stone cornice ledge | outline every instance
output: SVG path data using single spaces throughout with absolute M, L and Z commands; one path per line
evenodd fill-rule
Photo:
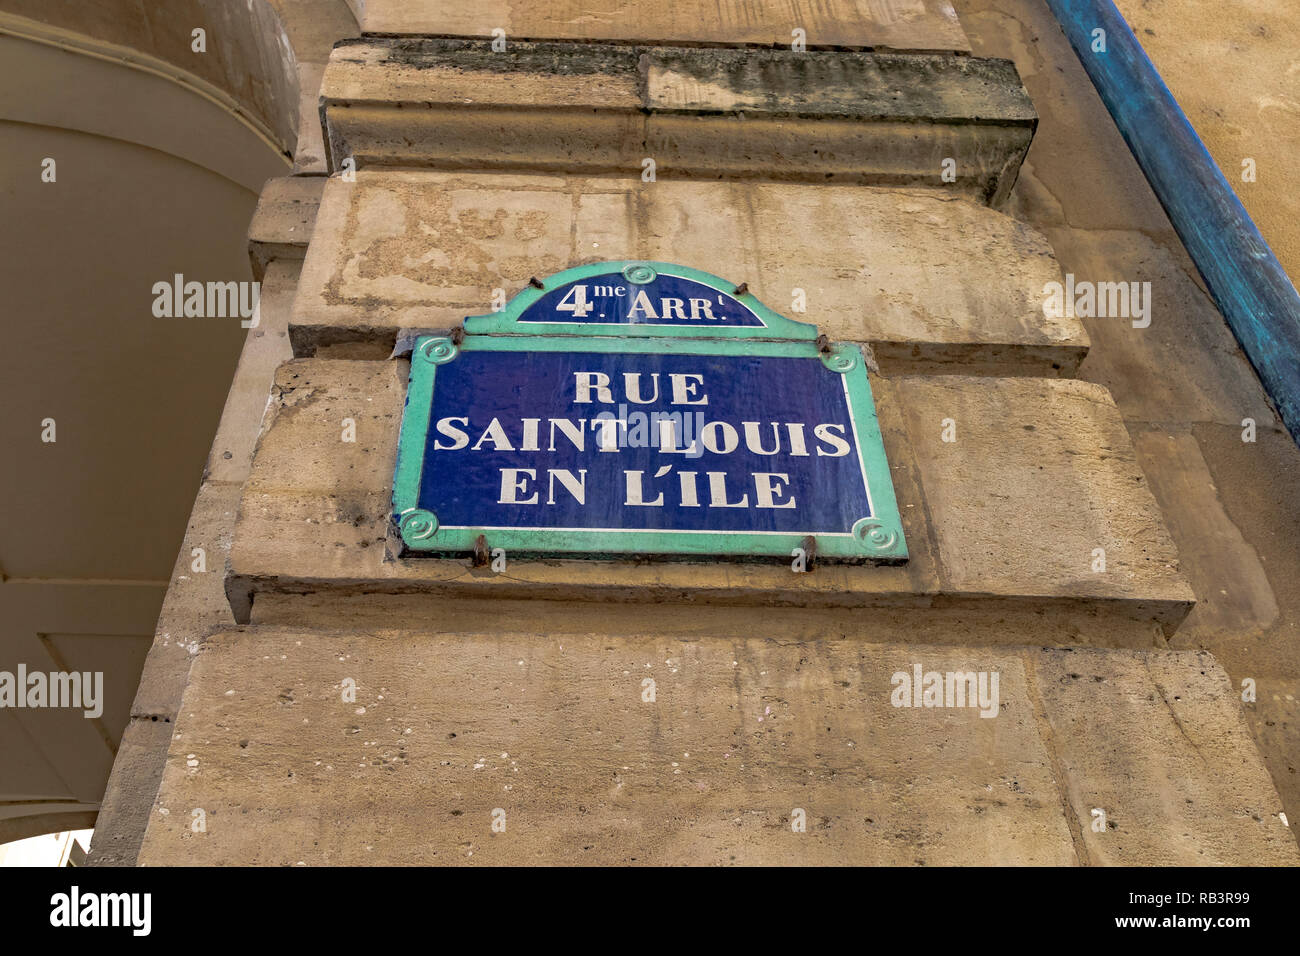
M 368 37 L 336 46 L 325 74 L 320 101 L 331 170 L 338 171 L 349 158 L 356 167 L 561 171 L 580 173 L 644 173 L 679 178 L 939 185 L 995 203 L 1009 191 L 1036 128 L 1037 116 L 1011 61 L 954 55 L 654 47 L 602 44 L 512 42 L 500 53 L 486 40 Z

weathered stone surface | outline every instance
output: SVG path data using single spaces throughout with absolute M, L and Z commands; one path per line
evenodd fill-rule
M 781 0 L 757 4 L 743 0 L 679 0 L 673 4 L 633 3 L 603 0 L 489 0 L 468 5 L 454 0 L 363 0 L 357 19 L 368 33 L 459 35 L 489 37 L 499 28 L 510 38 L 610 40 L 661 43 L 790 46 L 794 29 L 803 29 L 808 48 L 889 48 L 903 50 L 969 50 L 968 42 L 950 4 L 944 0 L 818 0 Z
M 1051 227 L 1048 232 L 1052 245 L 1077 281 L 1149 283 L 1150 325 L 1142 329 L 1125 317 L 1094 317 L 1081 319 L 1098 351 L 1080 375 L 1108 387 L 1129 421 L 1151 423 L 1209 421 L 1239 426 L 1247 416 L 1259 423 L 1271 423 L 1275 417 L 1255 375 L 1215 307 L 1200 286 L 1184 250 L 1161 246 L 1145 233 L 1122 231 L 1095 232 Z
M 1274 178 L 1263 171 L 1288 169 L 1300 149 L 1299 101 L 1295 65 L 1294 10 L 1285 4 L 1254 4 L 1226 7 L 1218 0 L 1119 0 L 1116 6 L 1140 38 L 1142 46 L 1216 162 L 1287 273 L 1293 278 L 1300 274 L 1300 193 L 1292 187 L 1289 176 Z M 1258 175 L 1248 180 L 1243 176 L 1247 156 Z M 1233 58 L 1233 69 L 1221 68 L 1227 56 Z
M 1009 605 L 1029 613 L 1049 606 L 1062 613 L 1150 622 L 1172 631 L 1191 605 L 1191 592 L 1176 571 L 1177 556 L 1136 466 L 1124 429 L 1103 388 L 1067 380 L 949 377 L 875 381 L 880 421 L 912 558 L 902 567 L 823 566 L 812 574 L 795 574 L 784 564 L 708 564 L 511 560 L 509 574 L 469 573 L 466 561 L 428 558 L 392 559 L 386 553 L 390 491 L 408 362 L 293 360 L 278 371 L 272 410 L 241 504 L 227 587 L 237 620 L 248 621 L 249 603 L 260 592 L 330 591 L 341 594 L 425 592 L 460 597 L 713 604 L 739 606 L 882 607 L 981 606 L 1004 612 Z M 1094 637 L 1085 629 L 1074 638 L 1081 642 L 1151 644 L 1152 630 Z M 1107 572 L 1091 571 L 1095 547 L 1108 549 Z M 944 418 L 957 421 L 958 442 L 941 441 Z M 355 442 L 341 441 L 344 418 L 355 422 Z
M 598 105 L 610 110 L 635 110 L 648 105 L 642 94 L 639 64 L 643 49 L 631 46 L 514 43 L 504 51 L 494 51 L 487 42 L 433 38 L 405 39 L 366 37 L 337 44 L 331 53 L 321 92 L 322 104 L 328 108 L 362 104 L 400 106 L 458 105 L 463 108 L 510 107 L 587 109 Z
M 302 262 L 290 259 L 271 262 L 262 281 L 256 326 L 249 330 L 208 458 L 204 478 L 209 481 L 242 482 L 248 475 L 263 416 L 267 407 L 269 390 L 277 367 L 292 356 L 288 336 L 288 326 Z
M 640 48 L 638 66 L 643 78 L 640 106 L 654 111 L 744 113 L 746 118 L 765 116 L 945 122 L 997 122 L 1033 128 L 1038 117 L 1010 60 L 992 58 L 821 52 L 805 54 L 779 50 Z
M 1243 720 L 1240 703 L 1224 672 L 1208 652 L 1153 653 L 1139 656 L 1080 649 L 1042 652 L 1036 655 L 1035 680 L 1058 753 L 1070 803 L 1080 817 L 1087 861 L 1108 865 L 1259 865 L 1300 862 L 1294 837 L 1280 817 L 1281 804 Z M 1092 807 L 1105 811 L 1105 832 L 1092 829 Z
M 850 864 L 1297 863 L 1296 845 L 1277 817 L 1279 800 L 1248 738 L 1223 674 L 1208 655 L 1189 652 L 1076 652 L 862 643 L 842 640 L 690 639 L 643 635 L 372 631 L 254 628 L 213 638 L 197 660 L 141 854 L 145 864 L 728 864 Z M 996 707 L 907 708 L 892 706 L 893 674 L 926 671 L 998 674 Z M 1112 826 L 1104 834 L 1088 834 L 1092 805 L 1105 806 Z M 205 833 L 191 828 L 195 807 L 205 811 Z M 791 828 L 795 809 L 805 811 L 806 833 Z M 356 682 L 356 700 L 344 700 L 347 679 Z
M 902 379 L 896 383 L 899 404 L 907 418 L 909 446 L 920 463 L 925 508 L 953 589 L 1023 594 L 1036 580 L 1046 592 L 1079 597 L 1153 594 L 1190 599 L 1191 592 L 1178 569 L 1178 554 L 1137 464 L 1129 436 L 1108 392 L 1098 385 L 1074 380 L 1010 379 L 988 381 L 951 377 Z
M 1175 513 L 1170 530 L 1177 538 L 1188 529 L 1209 526 L 1225 543 L 1223 551 L 1204 545 L 1190 547 L 1186 564 L 1191 582 L 1205 592 L 1206 614 L 1195 613 L 1176 637 L 1179 645 L 1212 650 L 1246 701 L 1244 710 L 1292 821 L 1300 820 L 1300 643 L 1296 637 L 1300 605 L 1300 450 L 1278 422 L 1259 421 L 1254 443 L 1244 441 L 1241 426 L 1202 424 L 1192 428 L 1212 486 L 1215 504 L 1202 519 L 1194 516 L 1197 508 L 1206 507 L 1203 494 L 1180 498 L 1165 495 L 1162 485 L 1152 482 L 1165 514 Z M 1240 542 L 1223 530 L 1222 519 L 1240 531 Z M 1277 612 L 1270 616 L 1270 593 Z
M 483 600 L 466 591 L 462 597 L 442 591 L 367 592 L 340 588 L 258 592 L 250 620 L 255 625 L 320 628 L 383 629 L 402 621 L 435 620 L 446 630 L 497 632 L 541 632 L 553 637 L 596 632 L 632 636 L 651 632 L 681 638 L 742 639 L 758 634 L 780 635 L 782 639 L 815 640 L 830 636 L 876 643 L 988 646 L 1018 644 L 1027 632 L 1042 646 L 1166 647 L 1168 643 L 1151 621 L 1099 611 L 1099 604 L 1058 600 L 1048 603 L 986 597 L 968 602 L 897 598 L 874 605 L 868 614 L 858 607 L 692 602 L 670 594 L 665 603 L 638 603 L 595 600 L 554 601 L 543 598 Z M 744 580 L 737 576 L 736 588 L 743 588 Z
M 1042 310 L 1042 286 L 1061 277 L 1045 239 L 998 212 L 936 191 L 775 184 L 701 183 L 547 176 L 362 171 L 353 183 L 333 177 L 326 187 L 294 308 L 290 337 L 299 356 L 345 343 L 357 354 L 387 357 L 401 328 L 450 328 L 490 308 L 495 289 L 514 296 L 533 275 L 544 276 L 587 262 L 620 259 L 666 260 L 693 266 L 737 282 L 746 281 L 757 297 L 783 314 L 813 323 L 834 339 L 869 342 L 884 373 L 913 370 L 1001 374 L 1070 374 L 1087 352 L 1088 339 L 1078 320 L 1046 318 Z M 792 312 L 796 290 L 804 290 L 807 312 Z
M 1042 119 L 1008 209 L 1047 232 L 1064 271 L 1092 281 L 1152 281 L 1152 327 L 1138 330 L 1122 319 L 1086 320 L 1094 346 L 1079 375 L 1107 385 L 1138 444 L 1138 456 L 1182 557 L 1182 565 L 1199 603 L 1172 640 L 1175 646 L 1208 649 L 1226 670 L 1240 695 L 1255 681 L 1259 699 L 1244 706 L 1293 828 L 1300 814 L 1300 556 L 1300 452 L 1284 430 L 1221 317 L 1207 298 L 1177 237 L 1047 5 L 1035 0 L 955 0 L 978 55 L 1013 57 Z M 1117 4 L 1275 251 L 1295 276 L 1300 244 L 1299 195 L 1276 173 L 1282 156 L 1293 156 L 1300 129 L 1279 90 L 1294 89 L 1297 77 L 1276 66 L 1295 60 L 1291 34 L 1277 27 L 1290 13 L 1283 5 L 1252 6 L 1247 14 L 1225 17 L 1226 6 L 1202 0 L 1175 5 L 1165 0 L 1120 0 Z M 1246 157 L 1257 161 L 1258 183 L 1242 182 Z M 1235 68 L 1206 75 L 1206 67 L 1230 58 Z M 1257 429 L 1255 442 L 1244 440 L 1249 417 Z
M 267 0 L 276 10 L 284 26 L 292 51 L 290 56 L 298 77 L 298 137 L 293 153 L 295 174 L 321 175 L 327 172 L 323 135 L 318 103 L 323 74 L 332 48 L 340 39 L 356 37 L 359 31 L 355 5 L 332 0 Z
M 1183 562 L 1182 568 L 1198 598 L 1197 607 L 1187 623 L 1194 633 L 1207 634 L 1228 631 L 1241 641 L 1256 638 L 1279 620 L 1280 609 L 1259 556 L 1225 512 L 1213 479 L 1193 434 L 1144 430 L 1132 432 L 1138 459 L 1150 483 Z
M 208 481 L 200 488 L 186 531 L 131 708 L 131 717 L 174 717 L 194 654 L 207 635 L 235 624 L 222 587 L 240 493 L 238 484 Z
M 650 158 L 657 177 L 932 185 L 993 202 L 1009 192 L 1036 125 L 1036 114 L 1010 61 L 966 57 L 518 43 L 498 52 L 479 40 L 365 38 L 334 49 L 320 95 L 333 171 L 349 158 L 355 165 L 638 174 Z
M 95 829 L 89 850 L 88 865 L 119 866 L 135 866 L 164 769 L 173 728 L 172 720 L 155 716 L 131 719 L 120 741 L 103 801 L 93 825 Z
M 300 260 L 304 258 L 313 228 L 325 179 L 320 176 L 293 176 L 268 180 L 261 194 L 248 230 L 249 252 L 256 280 L 262 281 L 269 263 L 277 259 Z
M 209 457 L 207 468 L 190 516 L 131 711 L 134 717 L 174 717 L 192 657 L 208 634 L 234 625 L 223 584 L 243 481 L 248 477 L 269 391 L 277 367 L 289 357 L 287 322 L 300 264 L 292 259 L 270 263 L 263 282 L 257 326 L 249 330 Z M 202 549 L 201 561 L 194 549 Z

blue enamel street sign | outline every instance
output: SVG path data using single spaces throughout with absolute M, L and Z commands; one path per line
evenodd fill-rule
M 779 316 L 752 296 L 715 276 L 667 263 L 613 262 L 571 269 L 524 289 L 501 313 L 468 318 L 463 339 L 423 336 L 415 342 L 394 483 L 393 518 L 407 553 L 457 554 L 474 551 L 479 538 L 513 553 L 603 557 L 609 555 L 788 556 L 812 534 L 819 558 L 899 562 L 907 552 L 861 350 L 853 345 L 819 346 L 815 327 Z

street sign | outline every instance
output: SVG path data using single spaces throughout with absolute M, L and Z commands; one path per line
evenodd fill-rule
M 606 557 L 618 555 L 728 557 L 789 556 L 813 535 L 819 559 L 897 562 L 908 555 L 862 354 L 857 345 L 818 345 L 816 327 L 779 316 L 742 288 L 697 270 L 659 262 L 608 262 L 571 269 L 530 285 L 498 313 L 467 318 L 463 337 L 422 336 L 415 342 L 394 482 L 393 518 L 406 554 L 464 554 L 483 546 L 518 554 Z

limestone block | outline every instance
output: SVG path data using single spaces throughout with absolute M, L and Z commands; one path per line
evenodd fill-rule
M 319 176 L 293 176 L 268 180 L 261 194 L 248 230 L 249 254 L 256 280 L 261 281 L 270 262 L 277 259 L 302 260 L 311 236 L 325 179 Z
M 483 40 L 365 38 L 335 47 L 320 92 L 332 171 L 350 159 L 355 166 L 641 174 L 651 160 L 656 177 L 935 185 L 985 201 L 998 201 L 1009 192 L 1036 126 L 1037 116 L 1010 61 L 967 56 L 517 43 L 500 52 Z
M 496 289 L 511 297 L 526 286 L 530 276 L 545 276 L 589 261 L 643 259 L 677 262 L 747 284 L 760 300 L 792 318 L 813 323 L 832 338 L 870 343 L 884 373 L 910 371 L 1053 375 L 1073 373 L 1089 347 L 1078 320 L 1043 316 L 1043 285 L 1061 278 L 1050 248 L 1039 233 L 994 210 L 935 191 L 782 184 L 658 181 L 503 174 L 362 171 L 352 183 L 336 176 L 327 183 L 291 319 L 291 339 L 298 356 L 345 344 L 356 354 L 387 357 L 401 328 L 450 329 L 469 315 L 489 312 Z M 793 311 L 801 289 L 807 311 Z
M 869 642 L 983 646 L 1023 644 L 1029 634 L 1041 646 L 1165 647 L 1167 642 L 1154 636 L 1152 622 L 1103 611 L 1097 603 L 1054 601 L 1048 609 L 1043 603 L 985 596 L 976 601 L 948 601 L 898 597 L 882 599 L 867 612 L 858 607 L 700 602 L 670 595 L 677 603 L 636 603 L 593 600 L 555 601 L 538 597 L 513 600 L 483 600 L 466 591 L 459 597 L 446 590 L 393 592 L 332 589 L 257 592 L 250 620 L 257 625 L 318 628 L 385 629 L 401 622 L 436 620 L 444 630 L 523 631 L 559 636 L 597 632 L 629 636 L 651 632 L 685 638 L 742 639 L 758 633 L 781 636 L 782 640 L 816 640 L 828 637 Z
M 1222 318 L 1198 282 L 1193 264 L 1176 245 L 1162 245 L 1140 232 L 1123 229 L 1052 228 L 1047 229 L 1053 247 L 1079 283 L 1123 282 L 1139 290 L 1147 315 L 1086 317 L 1081 320 L 1097 348 L 1087 370 L 1087 377 L 1108 387 L 1130 422 L 1212 422 L 1240 428 L 1244 418 L 1251 417 L 1263 428 L 1271 427 L 1277 416 L 1259 386 L 1258 379 Z
M 1297 864 L 1296 843 L 1278 817 L 1280 802 L 1250 740 L 1221 669 L 1204 653 L 937 647 L 821 639 L 789 641 L 758 631 L 746 638 L 451 632 L 435 629 L 375 631 L 253 628 L 214 637 L 196 662 L 140 856 L 141 864 L 867 864 L 898 865 L 1154 863 Z M 911 674 L 983 673 L 985 706 L 903 707 L 896 673 Z M 1088 831 L 1093 800 L 1101 800 L 1114 826 L 1095 836 Z M 193 828 L 195 807 L 205 814 L 202 833 Z
M 155 717 L 131 718 L 119 744 L 106 791 L 96 819 L 87 864 L 93 866 L 135 866 L 163 773 L 174 725 L 171 720 Z
M 1178 554 L 1136 459 L 1128 433 L 1109 393 L 1102 386 L 1077 380 L 1005 379 L 986 382 L 959 377 L 902 379 L 895 384 L 908 424 L 909 447 L 919 462 L 926 507 L 951 585 L 956 589 L 1014 593 L 1042 593 L 1080 597 L 1124 594 L 1137 600 L 1141 594 L 1192 594 L 1178 567 Z
M 227 586 L 237 621 L 247 621 L 256 594 L 325 591 L 339 594 L 434 593 L 449 597 L 712 604 L 754 608 L 785 606 L 833 608 L 958 606 L 1042 610 L 1148 622 L 1138 645 L 1150 646 L 1153 624 L 1171 632 L 1187 613 L 1193 596 L 1177 570 L 1177 555 L 1138 469 L 1120 417 L 1103 388 L 1070 380 L 962 377 L 874 380 L 881 427 L 911 556 L 906 565 L 889 567 L 823 565 L 814 574 L 795 574 L 783 563 L 720 563 L 510 560 L 509 574 L 470 573 L 467 559 L 391 558 L 387 546 L 391 485 L 408 362 L 302 359 L 284 364 L 277 374 L 270 415 L 241 503 Z M 957 422 L 957 442 L 942 441 L 945 417 Z M 1112 643 L 1116 638 L 1090 637 L 1085 628 L 1072 642 Z M 341 441 L 345 418 L 355 425 L 355 441 Z M 1093 570 L 1097 548 L 1106 549 L 1106 570 Z
M 1085 823 L 1081 830 L 1087 859 L 1097 865 L 1265 865 L 1296 861 L 1295 837 L 1277 815 L 1281 805 L 1244 720 L 1237 693 L 1212 655 L 1205 651 L 1146 654 L 1139 657 L 1082 649 L 1044 650 L 1038 654 L 1036 680 L 1066 780 L 1069 803 L 1088 821 L 1094 807 L 1105 811 L 1104 831 Z
M 1190 632 L 1179 636 L 1185 640 L 1199 634 L 1201 641 L 1211 635 L 1231 635 L 1231 640 L 1249 645 L 1252 659 L 1262 665 L 1266 657 L 1258 638 L 1279 622 L 1281 611 L 1260 555 L 1225 511 L 1219 490 L 1193 435 L 1155 429 L 1132 432 L 1140 464 L 1151 479 L 1152 487 L 1183 560 L 1183 571 L 1199 597 L 1194 616 L 1187 621 Z M 1223 657 L 1224 666 L 1232 670 L 1230 657 Z M 1289 499 L 1284 494 L 1278 501 L 1284 508 Z
M 302 262 L 286 259 L 270 263 L 262 280 L 256 326 L 249 329 L 208 459 L 205 471 L 205 480 L 241 483 L 247 477 L 275 369 L 292 356 L 288 340 L 288 326 Z
M 969 43 L 948 0 L 767 0 L 760 5 L 744 0 L 678 0 L 672 5 L 618 0 L 494 0 L 468 4 L 451 0 L 366 0 L 355 8 L 363 30 L 368 33 L 457 35 L 489 37 L 499 28 L 510 38 L 608 40 L 666 43 L 790 46 L 795 28 L 803 30 L 808 47 L 863 48 L 969 51 Z
M 211 633 L 233 625 L 230 608 L 225 598 L 223 584 L 240 494 L 239 485 L 208 481 L 200 488 L 185 533 L 131 709 L 132 717 L 163 717 L 170 719 L 175 715 L 193 657 L 202 641 Z M 201 549 L 201 565 L 194 549 Z

